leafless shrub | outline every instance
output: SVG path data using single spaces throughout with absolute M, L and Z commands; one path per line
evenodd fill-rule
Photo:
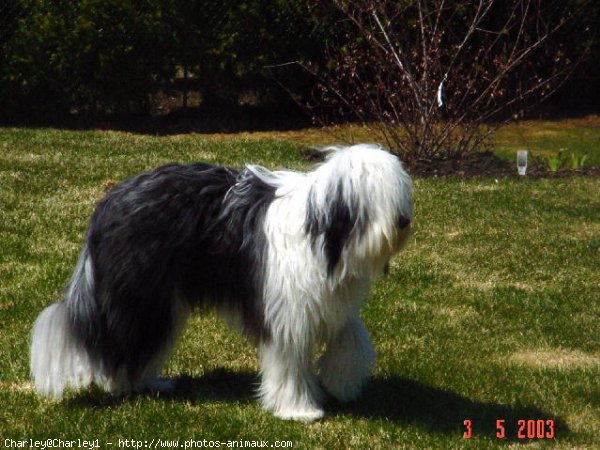
M 379 132 L 389 146 L 408 160 L 430 160 L 460 157 L 484 146 L 493 131 L 505 120 L 540 102 L 556 90 L 576 66 L 577 60 L 567 56 L 560 34 L 585 8 L 585 3 L 555 0 L 423 0 L 367 1 L 333 0 L 342 17 L 339 26 L 344 27 L 343 41 L 329 46 L 330 63 L 325 67 L 303 66 L 320 79 L 310 106 L 318 106 L 319 118 L 326 121 L 335 118 L 360 120 Z M 576 43 L 581 54 L 587 48 L 585 42 Z

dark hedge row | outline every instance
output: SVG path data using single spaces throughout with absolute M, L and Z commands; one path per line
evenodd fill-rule
M 294 0 L 262 1 L 258 0 L 218 2 L 199 0 L 5 0 L 0 9 L 0 116 L 22 115 L 43 117 L 68 114 L 73 112 L 98 113 L 147 112 L 151 106 L 156 91 L 168 89 L 200 92 L 204 103 L 237 103 L 241 94 L 251 91 L 256 98 L 280 101 L 281 93 L 273 79 L 274 71 L 280 74 L 284 83 L 295 90 L 307 89 L 307 77 L 301 70 L 293 71 L 267 67 L 294 60 L 319 59 L 329 30 L 324 20 L 311 15 L 313 10 Z
M 208 0 L 4 0 L 0 5 L 0 120 L 52 118 L 78 113 L 146 113 L 156 106 L 157 92 L 197 92 L 204 105 L 235 105 L 250 92 L 254 102 L 279 105 L 289 101 L 288 93 L 292 92 L 301 100 L 310 96 L 315 80 L 297 65 L 285 65 L 293 61 L 309 62 L 326 70 L 334 45 L 352 37 L 347 31 L 349 25 L 339 20 L 342 16 L 332 3 L 323 1 L 261 0 L 216 2 Z M 595 58 L 579 71 L 580 80 L 591 74 L 597 77 L 600 59 Z M 565 36 L 572 46 L 577 47 L 577 27 L 573 27 L 573 36 Z M 580 88 L 582 83 L 571 85 Z

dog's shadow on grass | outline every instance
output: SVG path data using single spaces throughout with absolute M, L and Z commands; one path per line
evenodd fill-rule
M 484 436 L 498 440 L 496 433 L 500 431 L 497 427 L 497 421 L 502 420 L 505 435 L 504 440 L 519 441 L 527 441 L 527 420 L 543 421 L 542 434 L 546 437 L 553 431 L 555 436 L 565 437 L 570 431 L 563 420 L 538 408 L 477 401 L 450 391 L 426 385 L 409 379 L 393 376 L 388 378 L 374 377 L 365 389 L 360 399 L 348 404 L 341 404 L 331 400 L 328 410 L 330 414 L 390 420 L 395 422 L 412 424 L 435 432 L 448 434 L 455 433 L 467 433 L 469 429 L 465 423 L 467 419 L 473 436 Z M 519 423 L 525 420 L 524 437 L 519 436 Z
M 251 402 L 257 400 L 256 390 L 259 385 L 260 379 L 259 375 L 255 372 L 241 371 L 233 371 L 225 369 L 215 369 L 199 377 L 181 376 L 174 379 L 176 383 L 174 390 L 172 392 L 165 394 L 165 397 L 177 400 L 191 401 L 200 404 L 206 401 L 233 401 L 245 403 Z
M 563 420 L 538 408 L 477 401 L 447 390 L 429 386 L 409 379 L 393 376 L 389 377 L 374 377 L 368 384 L 359 400 L 344 405 L 330 398 L 326 406 L 326 417 L 352 417 L 382 420 L 415 425 L 438 433 L 451 434 L 469 432 L 464 420 L 469 420 L 473 436 L 482 436 L 497 439 L 497 421 L 504 420 L 505 440 L 528 442 L 530 439 L 518 437 L 519 421 L 526 420 L 544 421 L 544 434 L 554 431 L 555 436 L 564 438 L 570 431 Z M 200 377 L 182 376 L 175 378 L 175 388 L 167 393 L 148 392 L 137 395 L 150 396 L 171 401 L 183 401 L 198 404 L 209 401 L 227 401 L 247 403 L 255 401 L 259 377 L 257 373 L 216 369 Z M 114 397 L 94 391 L 88 391 L 68 400 L 70 406 L 87 407 L 107 407 L 129 401 L 132 396 Z M 527 428 L 523 432 L 527 437 Z
M 86 408 L 107 408 L 124 404 L 135 398 L 154 398 L 164 400 L 192 402 L 198 404 L 208 401 L 233 401 L 245 403 L 255 401 L 257 397 L 255 392 L 260 380 L 258 373 L 233 371 L 225 369 L 216 369 L 206 373 L 202 377 L 180 376 L 168 380 L 174 383 L 173 389 L 161 391 L 150 389 L 141 392 L 122 395 L 112 395 L 103 391 L 97 387 L 93 387 L 65 399 L 64 403 L 67 407 Z

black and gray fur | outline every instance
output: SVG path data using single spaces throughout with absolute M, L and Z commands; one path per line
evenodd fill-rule
M 174 298 L 191 306 L 206 304 L 238 313 L 244 333 L 257 338 L 267 338 L 259 289 L 265 257 L 265 237 L 261 227 L 266 209 L 274 195 L 274 188 L 263 182 L 252 173 L 201 163 L 188 165 L 168 165 L 125 181 L 110 191 L 98 204 L 90 222 L 85 244 L 65 299 L 58 306 L 67 315 L 69 331 L 77 342 L 81 343 L 90 361 L 99 361 L 105 378 L 116 380 L 125 377 L 130 388 L 138 385 L 152 359 L 160 352 L 165 342 L 172 339 L 178 312 L 173 308 Z

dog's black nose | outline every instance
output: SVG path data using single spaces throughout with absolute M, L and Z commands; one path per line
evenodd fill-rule
M 408 226 L 410 225 L 411 221 L 411 220 L 404 217 L 405 216 L 400 215 L 397 222 L 397 225 L 399 229 L 403 230 Z

